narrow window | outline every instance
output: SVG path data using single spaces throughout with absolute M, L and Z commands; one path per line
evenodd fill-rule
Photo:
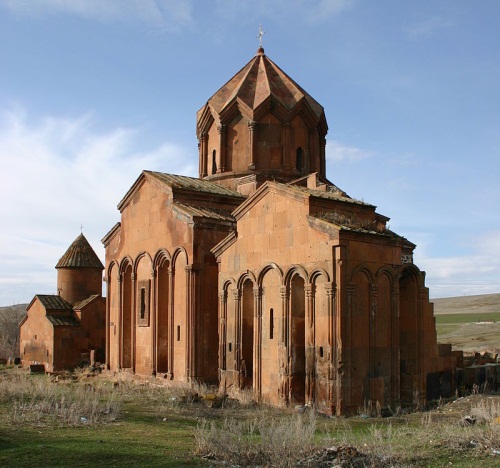
M 180 341 L 180 327 L 178 324 L 177 329 L 177 341 Z
M 140 318 L 143 319 L 145 318 L 146 303 L 145 302 L 146 293 L 145 288 L 141 288 L 140 293 Z
M 47 348 L 46 353 L 47 358 L 49 355 L 49 351 Z
M 274 312 L 272 307 L 270 310 L 270 339 L 273 339 L 274 331 Z
M 319 349 L 320 353 L 319 353 L 321 358 L 323 358 L 323 347 L 320 347 Z
M 298 147 L 296 153 L 296 167 L 297 171 L 302 172 L 303 166 L 303 160 L 302 162 L 303 156 L 303 151 L 301 147 Z
M 232 350 L 232 343 L 230 343 L 228 344 L 229 352 L 233 351 Z
M 216 157 L 216 150 L 214 149 L 212 153 L 212 174 L 216 174 L 217 170 Z

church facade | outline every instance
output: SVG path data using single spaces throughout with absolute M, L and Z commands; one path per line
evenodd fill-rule
M 323 107 L 259 49 L 256 55 L 206 102 L 197 115 L 197 135 L 199 143 L 199 179 L 144 170 L 118 206 L 122 218 L 103 239 L 106 251 L 105 279 L 107 283 L 106 338 L 107 367 L 111 370 L 165 378 L 177 381 L 201 381 L 219 384 L 221 391 L 250 388 L 258 400 L 277 405 L 306 404 L 330 414 L 349 414 L 368 402 L 394 407 L 421 403 L 429 395 L 428 376 L 450 373 L 456 364 L 450 350 L 437 345 L 433 309 L 425 283 L 425 275 L 413 263 L 414 244 L 387 228 L 388 218 L 378 213 L 373 205 L 352 198 L 327 179 L 325 159 L 327 124 Z

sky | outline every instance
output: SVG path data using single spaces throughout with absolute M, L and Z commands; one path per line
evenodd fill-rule
M 0 0 L 0 306 L 29 302 L 35 294 L 56 294 L 56 263 L 82 230 L 104 263 L 103 237 L 120 218 L 116 206 L 143 169 L 197 176 L 196 111 L 257 53 L 259 24 L 265 32 L 262 40 L 266 55 L 324 106 L 329 128 L 326 153 L 328 178 L 351 196 L 378 206 L 377 211 L 391 218 L 390 228 L 417 244 L 413 261 L 425 272 L 431 298 L 500 292 L 500 1 L 430 0 L 409 1 L 391 0 L 13 0 Z

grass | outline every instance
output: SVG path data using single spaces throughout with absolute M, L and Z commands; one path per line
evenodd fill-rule
M 462 324 L 466 323 L 489 322 L 500 322 L 500 313 L 464 313 L 460 314 L 449 314 L 437 315 L 435 316 L 437 324 Z
M 347 460 L 343 466 L 400 466 L 471 466 L 475 465 L 500 466 L 500 456 L 493 455 L 492 450 L 500 449 L 500 423 L 495 422 L 500 415 L 500 396 L 473 396 L 445 405 L 431 412 L 397 415 L 387 418 L 330 418 L 307 411 L 303 414 L 257 405 L 246 394 L 244 401 L 218 398 L 212 389 L 202 386 L 196 388 L 159 386 L 154 381 L 138 383 L 104 376 L 92 376 L 85 372 L 56 379 L 44 376 L 31 376 L 23 370 L 2 368 L 0 372 L 0 466 L 214 466 L 215 462 L 244 466 L 296 466 L 300 459 L 303 466 L 327 466 L 326 460 L 333 457 Z M 29 401 L 24 419 L 17 420 L 16 405 Z M 104 408 L 100 416 L 92 419 L 87 416 L 90 408 Z M 470 427 L 462 423 L 465 414 L 475 417 L 476 424 Z M 85 413 L 87 421 L 83 422 L 80 417 Z M 60 404 L 62 399 L 70 404 Z M 47 415 L 44 408 L 51 408 Z

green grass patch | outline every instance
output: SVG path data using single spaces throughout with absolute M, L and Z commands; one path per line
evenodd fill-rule
M 439 342 L 439 337 L 447 335 L 454 333 L 461 328 L 463 324 L 455 324 L 451 323 L 453 324 L 436 324 L 436 328 L 438 339 Z
M 464 314 L 449 314 L 435 315 L 436 322 L 438 325 L 443 324 L 460 324 L 482 322 L 493 322 L 495 321 L 500 322 L 500 313 L 468 313 Z

